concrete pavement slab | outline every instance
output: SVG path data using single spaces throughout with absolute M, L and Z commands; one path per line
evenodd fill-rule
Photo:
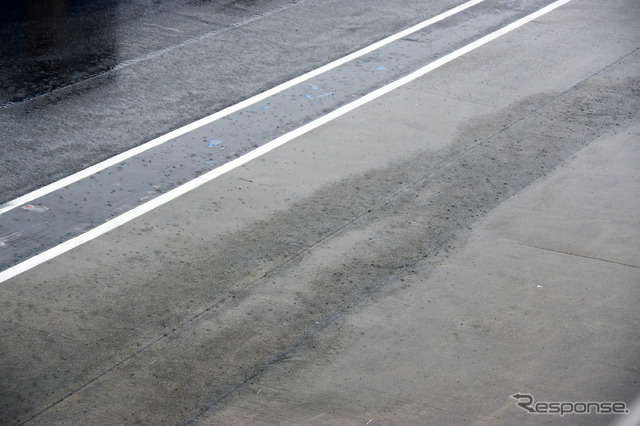
M 573 172 L 558 177 L 555 185 L 551 185 L 542 193 L 535 194 L 535 198 L 524 199 L 518 197 L 520 205 L 505 216 L 496 215 L 491 227 L 497 235 L 534 247 L 640 268 L 640 235 L 638 231 L 640 227 L 640 151 L 637 144 L 640 127 L 633 127 L 588 149 L 591 155 L 580 162 L 572 163 Z M 573 212 L 571 216 L 566 215 L 568 211 Z M 616 168 L 615 174 L 610 168 Z M 565 187 L 572 187 L 568 192 Z M 527 193 L 533 198 L 534 193 Z
M 373 424 L 442 424 L 465 423 L 498 424 L 607 424 L 614 420 L 611 416 L 534 416 L 517 407 L 512 394 L 526 391 L 540 401 L 625 401 L 630 405 L 640 391 L 640 343 L 636 307 L 640 301 L 638 260 L 640 235 L 638 197 L 640 140 L 630 130 L 618 134 L 603 136 L 542 181 L 510 199 L 474 227 L 460 249 L 414 266 L 414 272 L 395 284 L 397 292 L 346 317 L 308 344 L 326 355 L 312 363 L 305 362 L 305 348 L 293 353 L 287 366 L 277 366 L 201 419 L 202 424 L 216 423 Z M 552 248 L 560 241 L 577 250 L 587 241 L 588 255 L 573 254 Z M 531 239 L 540 238 L 539 247 L 532 247 Z
M 414 420 L 508 423 L 522 412 L 508 395 L 526 390 L 538 398 L 630 398 L 636 388 L 634 308 L 636 303 L 637 270 L 605 231 L 588 234 L 606 245 L 604 252 L 588 238 L 576 238 L 566 249 L 588 248 L 579 256 L 553 251 L 561 238 L 539 238 L 540 248 L 527 246 L 533 235 L 607 228 L 610 215 L 623 228 L 637 223 L 628 217 L 631 200 L 625 201 L 617 217 L 607 210 L 632 183 L 624 173 L 635 173 L 633 166 L 618 167 L 616 161 L 633 158 L 638 106 L 635 55 L 618 62 L 621 52 L 604 41 L 597 46 L 604 56 L 595 63 L 576 61 L 576 69 L 562 73 L 530 74 L 529 44 L 554 57 L 555 40 L 542 25 L 498 39 L 514 70 L 486 65 L 481 56 L 497 57 L 491 45 L 353 113 L 216 180 L 102 237 L 2 284 L 2 334 L 18 341 L 15 345 L 2 341 L 2 368 L 12 371 L 10 386 L 2 390 L 12 419 L 30 417 L 36 423 L 74 422 L 179 423 L 192 419 L 205 423 L 288 422 L 366 423 L 373 421 L 404 423 Z M 481 94 L 484 80 L 500 96 L 477 108 L 475 98 L 459 101 L 459 94 L 475 85 Z M 462 92 L 419 93 L 425 85 L 456 88 L 450 76 L 466 76 Z M 594 212 L 575 216 L 588 224 L 574 225 L 572 208 L 591 201 L 590 190 L 605 204 L 594 202 Z M 600 155 L 602 163 L 586 192 L 572 192 Z M 544 178 L 570 156 L 591 143 L 590 151 Z M 582 77 L 599 71 L 598 84 L 577 85 Z M 583 46 L 581 36 L 567 31 L 564 43 Z M 527 85 L 522 93 L 499 91 L 499 87 Z M 566 225 L 558 231 L 546 222 L 550 217 Z M 511 199 L 538 179 L 541 183 Z M 528 205 L 534 211 L 513 215 Z M 622 185 L 608 196 L 610 185 Z M 486 221 L 475 223 L 497 208 Z
M 491 106 L 501 108 L 521 98 L 540 94 L 541 87 L 548 93 L 549 98 L 568 89 L 578 82 L 588 78 L 606 66 L 637 49 L 637 32 L 622 24 L 628 20 L 640 20 L 640 9 L 636 0 L 624 0 L 611 5 L 611 13 L 605 20 L 599 15 L 594 15 L 593 10 L 601 6 L 593 2 L 574 2 L 518 30 L 522 37 L 504 37 L 493 42 L 478 52 L 472 52 L 459 63 L 446 65 L 442 70 L 449 76 L 447 81 L 434 84 L 427 77 L 406 87 Z M 619 22 L 619 29 L 604 34 L 588 31 L 581 27 L 575 29 L 572 25 L 585 25 L 594 19 L 598 20 L 601 28 L 617 28 L 609 22 Z M 526 56 L 508 54 L 504 52 L 527 52 Z M 604 43 L 609 47 L 605 52 L 597 48 Z M 502 75 L 503 79 L 493 79 L 494 74 Z M 626 11 L 622 20 L 616 20 L 622 13 Z

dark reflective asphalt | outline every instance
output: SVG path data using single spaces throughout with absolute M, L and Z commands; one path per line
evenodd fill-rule
M 11 0 L 2 4 L 0 33 L 0 204 L 39 188 L 270 88 L 459 4 L 461 0 L 416 1 L 398 6 L 397 1 L 337 0 L 193 0 L 45 1 Z
M 48 0 L 23 1 L 5 2 L 0 10 L 0 106 L 23 101 L 82 80 L 106 71 L 115 66 L 117 62 L 116 15 L 116 2 Z
M 0 269 L 4 270 L 107 221 L 272 140 L 417 69 L 543 6 L 545 2 L 530 3 L 529 8 L 516 7 L 501 1 L 487 1 L 466 11 L 291 88 L 258 103 L 188 133 L 83 180 L 0 215 Z
M 16 0 L 3 2 L 0 12 L 0 106 L 4 107 L 34 98 L 108 72 L 127 62 L 218 27 L 216 20 L 233 25 L 236 20 L 259 14 L 266 6 L 258 6 L 252 1 L 206 0 L 196 2 L 185 0 L 132 0 L 128 1 L 118 0 L 101 1 L 91 0 Z M 215 18 L 210 21 L 199 16 L 202 12 Z M 272 3 L 268 7 L 278 5 L 277 1 Z M 197 25 L 197 20 L 206 21 Z

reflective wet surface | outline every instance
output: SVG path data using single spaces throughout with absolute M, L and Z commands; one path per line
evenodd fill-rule
M 370 44 L 459 4 L 461 0 L 441 0 L 437 2 L 412 1 L 399 8 L 395 0 L 366 1 L 236 0 L 168 0 L 162 1 L 125 0 L 108 2 L 52 3 L 37 13 L 27 14 L 32 2 L 16 1 L 3 10 L 0 42 L 3 46 L 0 86 L 0 165 L 0 204 L 11 200 L 238 102 Z M 37 54 L 25 47 L 30 37 L 49 41 Z M 54 44 L 49 35 L 55 29 L 61 41 Z
M 0 106 L 20 102 L 105 72 L 117 64 L 118 43 L 116 29 L 117 1 L 32 0 L 11 2 L 0 10 Z
M 408 423 L 512 422 L 519 410 L 510 396 L 518 390 L 558 390 L 569 398 L 589 389 L 600 390 L 583 400 L 631 401 L 637 389 L 632 377 L 639 352 L 636 313 L 638 276 L 637 211 L 633 202 L 634 142 L 638 140 L 638 86 L 639 42 L 635 22 L 625 22 L 633 0 L 616 0 L 599 9 L 597 0 L 580 0 L 525 25 L 157 209 L 52 260 L 9 279 L 1 271 L 0 423 L 166 424 L 311 421 L 331 424 Z M 244 26 L 212 24 L 182 16 L 142 17 L 139 26 L 118 26 L 120 63 L 98 76 L 0 109 L 0 196 L 26 188 L 91 163 L 261 90 L 293 74 L 359 46 L 349 34 L 372 38 L 391 30 L 408 7 L 444 3 L 420 0 L 303 0 L 295 7 L 244 21 Z M 171 187 L 242 153 L 397 76 L 517 17 L 509 1 L 486 0 L 487 7 L 399 41 L 394 47 L 310 80 L 189 134 L 170 136 L 165 144 L 43 198 L 20 202 L 0 217 L 0 258 L 10 261 L 79 234 L 131 206 L 144 210 L 165 198 Z
M 0 9 L 0 107 L 6 107 L 97 76 L 131 62 L 136 62 L 148 55 L 217 29 L 235 25 L 239 21 L 262 13 L 287 2 L 280 1 L 222 0 L 111 0 L 107 1 L 87 0 L 18 0 L 3 3 Z
M 497 28 L 502 27 L 529 13 L 534 9 L 506 7 L 497 1 L 484 3 L 367 54 L 218 120 L 194 130 L 92 176 L 4 213 L 0 217 L 0 237 L 8 240 L 0 249 L 0 267 L 6 269 L 99 225 L 244 154 L 282 135 L 316 119 L 420 68 L 483 36 Z

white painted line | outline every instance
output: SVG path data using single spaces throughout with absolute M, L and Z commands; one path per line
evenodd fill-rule
M 423 29 L 480 3 L 486 0 L 472 0 L 445 12 L 377 42 L 342 58 L 302 75 L 266 91 L 224 109 L 159 137 L 78 172 L 10 201 L 0 206 L 0 214 L 5 213 L 23 204 L 27 203 L 99 172 L 105 169 L 122 162 L 143 152 L 158 146 L 205 125 L 213 122 L 263 100 L 307 80 L 360 57 L 415 32 Z
M 402 86 L 421 77 L 434 70 L 532 21 L 571 1 L 572 0 L 558 0 L 548 6 L 451 53 L 404 77 L 330 113 L 311 122 L 266 144 L 261 146 L 250 152 L 195 179 L 186 183 L 83 234 L 48 250 L 6 270 L 0 273 L 0 283 L 5 281 L 54 258 L 66 252 L 98 237 L 158 207 L 163 205 L 192 190 L 283 145 L 292 140 L 345 114 Z

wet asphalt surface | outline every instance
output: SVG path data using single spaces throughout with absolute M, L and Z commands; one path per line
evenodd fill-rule
M 335 393 L 314 371 L 302 386 L 281 385 L 303 400 L 297 406 L 324 414 L 343 404 L 357 425 L 369 422 L 368 406 L 387 413 L 411 401 L 424 401 L 445 416 L 441 423 L 489 422 L 474 407 L 480 404 L 488 414 L 502 413 L 505 424 L 513 423 L 511 394 L 516 391 L 557 392 L 548 398 L 592 398 L 584 390 L 593 387 L 598 400 L 628 399 L 636 391 L 635 273 L 632 249 L 608 254 L 601 238 L 611 238 L 607 200 L 601 200 L 604 229 L 587 208 L 563 221 L 552 215 L 519 223 L 515 219 L 549 205 L 552 196 L 506 211 L 495 226 L 516 228 L 536 244 L 518 252 L 511 241 L 494 261 L 486 260 L 497 240 L 492 236 L 461 260 L 487 269 L 483 278 L 475 268 L 455 279 L 448 275 L 461 264 L 446 264 L 481 220 L 599 138 L 626 128 L 638 118 L 638 40 L 631 0 L 615 0 L 597 15 L 598 1 L 576 1 L 387 95 L 91 242 L 1 284 L 0 423 L 232 423 L 255 413 L 254 422 L 277 423 L 277 416 L 291 420 L 296 413 L 282 408 L 288 400 L 263 388 L 259 380 L 274 373 L 286 378 L 315 362 L 326 363 L 347 346 L 380 386 L 378 396 L 406 395 L 391 404 L 369 396 L 371 387 L 351 368 L 332 382 L 345 393 Z M 192 21 L 196 9 L 213 11 L 214 3 L 156 3 L 158 13 L 132 3 L 122 6 L 139 14 L 120 38 L 122 55 L 110 69 L 37 95 L 2 107 L 4 133 L 25 165 L 2 175 L 26 182 L 58 173 L 63 177 L 88 158 L 87 164 L 175 128 L 278 83 L 357 48 L 354 40 L 376 39 L 400 22 L 418 22 L 462 1 L 417 3 L 321 1 L 217 3 L 219 13 L 239 20 L 223 24 L 205 12 Z M 549 2 L 486 1 L 484 6 L 412 36 L 382 51 L 189 134 L 43 199 L 0 215 L 19 219 L 0 224 L 0 257 L 13 255 L 15 249 L 69 237 L 134 205 L 141 205 L 176 185 L 408 71 L 412 64 L 446 52 Z M 364 308 L 374 308 L 359 324 L 371 323 L 373 341 L 352 343 L 350 335 L 365 336 L 347 324 Z M 266 401 L 263 418 L 257 406 L 233 410 L 233 399 L 240 390 Z M 381 310 L 377 301 L 401 292 L 408 300 Z M 588 193 L 590 181 L 602 179 L 587 166 L 578 185 Z M 442 263 L 446 277 L 436 284 L 428 279 Z M 425 390 L 424 398 L 407 386 L 415 381 Z M 544 245 L 540 229 L 559 240 Z M 564 199 L 576 200 L 563 181 Z M 304 402 L 309 385 L 321 387 Z M 614 262 L 623 279 L 610 278 Z M 406 347 L 409 334 L 420 344 Z M 361 385 L 348 388 L 348 377 Z M 19 184 L 16 194 L 29 191 Z
M 235 113 L 181 136 L 83 180 L 5 212 L 0 218 L 0 267 L 4 270 L 101 224 L 223 164 L 409 73 L 549 3 L 545 1 L 522 2 L 488 1 L 284 91 Z M 5 150 L 0 154 L 8 167 L 3 169 L 3 184 L 12 186 L 6 193 L 19 195 L 36 183 L 64 172 L 68 175 L 85 165 L 85 156 L 101 160 L 99 153 L 117 154 L 137 139 L 130 134 L 156 118 L 148 109 L 157 105 L 139 105 L 134 112 L 126 105 L 136 97 L 120 100 L 112 94 L 99 104 L 122 115 L 118 126 L 108 120 L 77 122 L 88 111 L 79 106 L 69 109 L 68 103 L 80 99 L 94 99 L 94 92 L 118 84 L 122 74 L 140 73 L 156 75 L 173 62 L 176 54 L 194 56 L 210 46 L 209 40 L 228 35 L 217 30 L 187 39 L 171 39 L 173 43 L 152 51 L 149 37 L 146 51 L 135 57 L 129 53 L 118 57 L 112 53 L 123 49 L 115 49 L 117 28 L 108 37 L 104 28 L 99 34 L 82 30 L 112 19 L 128 28 L 143 21 L 165 33 L 167 16 L 189 16 L 186 22 L 193 20 L 194 4 L 177 2 L 159 5 L 154 12 L 129 5 L 123 12 L 116 2 L 112 7 L 71 4 L 62 12 L 50 6 L 38 9 L 38 15 L 28 7 L 4 16 L 14 28 L 13 45 L 27 45 L 24 50 L 5 48 L 14 59 L 3 64 L 11 86 L 4 88 L 3 112 L 13 115 L 7 126 Z M 295 3 L 245 6 L 236 2 L 224 5 L 217 3 L 209 5 L 211 14 L 235 17 L 224 22 L 226 27 L 247 37 L 256 35 L 254 29 L 243 31 L 243 25 L 271 26 L 274 20 L 281 24 L 292 18 L 304 20 L 297 12 Z M 82 134 L 96 131 L 113 139 L 106 145 L 70 140 L 58 134 L 40 147 L 30 122 L 34 114 L 40 116 L 47 131 L 66 135 L 76 130 Z M 271 67 L 281 48 L 275 43 L 258 57 L 236 56 L 227 59 L 238 64 L 249 61 Z M 242 100 L 242 96 L 251 94 L 243 84 L 232 88 L 236 97 L 208 96 L 222 106 Z M 171 89 L 171 75 L 156 84 L 155 101 L 165 103 L 173 94 L 164 92 L 164 82 Z M 271 72 L 284 78 L 291 77 L 286 61 L 279 61 Z M 28 159 L 32 165 L 42 163 L 39 171 L 13 170 L 13 166 Z M 366 31 L 353 31 L 361 34 L 352 41 L 352 49 L 372 40 Z M 295 61 L 301 71 L 328 61 L 322 54 L 312 64 Z M 327 44 L 319 50 L 331 50 L 330 59 L 350 52 Z M 65 50 L 79 34 L 87 34 L 76 50 Z M 402 20 L 385 19 L 380 27 L 390 30 Z M 200 106 L 195 117 L 217 111 Z M 54 29 L 65 36 L 58 39 L 49 37 Z M 50 44 L 28 44 L 34 40 L 51 40 Z M 247 41 L 233 39 L 233 50 Z M 214 84 L 225 85 L 224 79 L 213 76 Z M 67 115 L 59 123 L 59 106 Z M 172 130 L 183 122 L 175 121 L 166 128 Z M 11 139 L 9 134 L 18 129 L 22 134 Z M 202 67 L 212 61 L 201 56 Z M 132 125 L 126 122 L 136 118 L 139 124 Z M 41 28 L 41 33 L 33 35 L 33 28 Z M 33 105 L 43 105 L 42 109 L 32 110 Z M 11 184 L 15 180 L 25 182 L 21 185 Z M 336 33 L 335 40 L 342 40 L 342 35 Z M 378 31 L 376 38 L 388 35 Z M 51 57 L 66 60 L 50 62 Z M 147 139 L 158 135 L 147 132 Z M 21 80 L 20 71 L 29 77 Z M 89 106 L 93 113 L 99 107 Z M 441 8 L 451 5 L 443 1 Z
M 290 79 L 455 5 L 459 1 L 410 2 L 398 9 L 393 1 L 377 2 L 373 7 L 367 2 L 318 2 L 274 0 L 262 1 L 64 2 L 14 2 L 14 8 L 3 8 L 0 30 L 0 116 L 1 152 L 0 203 L 3 203 L 235 103 Z

